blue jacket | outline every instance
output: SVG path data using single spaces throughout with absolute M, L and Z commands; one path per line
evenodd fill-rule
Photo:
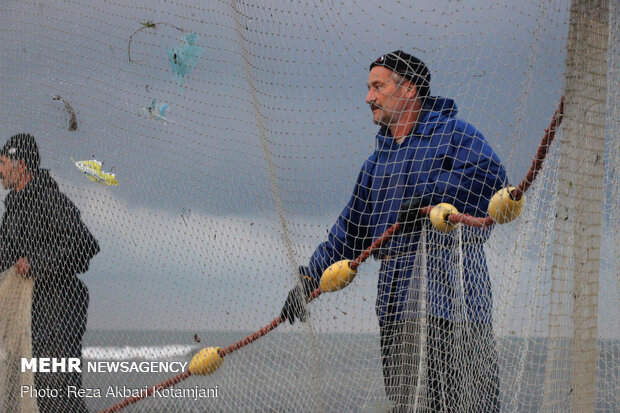
M 319 245 L 310 259 L 308 272 L 318 280 L 325 269 L 333 263 L 343 259 L 353 259 L 396 221 L 402 201 L 413 197 L 422 198 L 422 205 L 436 205 L 443 202 L 451 203 L 461 212 L 480 217 L 486 216 L 488 202 L 493 194 L 507 184 L 505 171 L 499 159 L 485 139 L 473 126 L 456 117 L 457 111 L 454 101 L 442 98 L 429 98 L 411 134 L 400 145 L 394 141 L 388 129 L 383 127 L 376 136 L 376 150 L 365 162 L 359 174 L 352 196 L 330 231 L 327 241 Z M 420 302 L 425 301 L 425 311 L 429 314 L 451 320 L 491 321 L 492 296 L 483 244 L 489 236 L 490 229 L 482 230 L 464 226 L 449 233 L 440 233 L 425 224 L 424 243 L 420 240 L 420 233 L 400 234 L 388 242 L 374 257 L 382 260 L 378 283 L 376 310 L 380 323 L 419 316 Z M 426 254 L 417 254 L 423 249 Z

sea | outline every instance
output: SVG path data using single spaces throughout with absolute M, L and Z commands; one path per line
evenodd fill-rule
M 250 411 L 273 412 L 315 412 L 388 412 L 392 406 L 384 393 L 378 335 L 345 333 L 291 333 L 273 332 L 259 340 L 226 356 L 222 365 L 215 373 L 207 376 L 192 376 L 174 386 L 174 392 L 155 394 L 127 407 L 126 412 L 231 412 Z M 252 332 L 229 332 L 88 330 L 84 338 L 83 363 L 102 361 L 150 362 L 157 361 L 184 363 L 204 347 L 215 346 L 225 347 L 243 338 Z M 501 411 L 532 413 L 541 411 L 545 370 L 550 341 L 543 338 L 504 337 L 497 340 L 500 368 Z M 95 372 L 83 371 L 83 387 L 91 397 L 84 397 L 90 411 L 100 411 L 122 401 L 125 395 L 134 394 L 179 374 L 160 372 Z M 599 340 L 598 350 L 596 412 L 620 412 L 620 340 Z M 555 411 L 564 411 L 561 396 Z M 570 393 L 571 389 L 560 389 L 558 394 Z M 562 372 L 558 369 L 558 381 L 563 382 Z

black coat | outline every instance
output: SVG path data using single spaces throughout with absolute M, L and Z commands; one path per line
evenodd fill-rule
M 98 243 L 80 218 L 80 212 L 68 197 L 59 191 L 58 185 L 47 170 L 39 170 L 22 191 L 10 191 L 5 200 L 5 210 L 0 227 L 0 267 L 2 271 L 14 265 L 19 258 L 26 257 L 30 264 L 30 274 L 34 279 L 32 310 L 32 347 L 33 357 L 81 357 L 82 339 L 86 327 L 88 304 L 88 290 L 76 274 L 85 272 L 88 268 L 90 259 L 100 251 Z M 81 376 L 77 373 L 35 373 L 35 388 L 56 388 L 63 392 L 68 385 L 81 386 Z M 43 412 L 66 411 L 86 411 L 82 398 L 65 398 L 56 400 L 49 398 L 38 398 L 39 411 Z
M 84 273 L 88 268 L 90 259 L 99 252 L 99 244 L 81 220 L 79 211 L 67 196 L 60 192 L 58 185 L 47 170 L 39 170 L 22 191 L 10 191 L 5 200 L 5 210 L 0 227 L 0 270 L 4 271 L 11 266 L 21 257 L 27 257 L 31 267 L 31 273 L 39 287 L 58 287 L 65 283 L 78 273 Z

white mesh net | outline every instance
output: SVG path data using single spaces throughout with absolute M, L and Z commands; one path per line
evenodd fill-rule
M 26 280 L 34 280 L 33 296 L 14 294 L 8 282 L 0 282 L 0 297 L 17 308 L 0 319 L 2 331 L 21 331 L 18 337 L 2 334 L 3 363 L 1 411 L 100 411 L 124 402 L 127 412 L 232 411 L 311 411 L 608 412 L 620 410 L 620 274 L 618 229 L 620 152 L 618 106 L 620 9 L 616 1 L 436 1 L 426 4 L 392 1 L 246 1 L 163 1 L 5 1 L 0 4 L 1 143 L 21 132 L 35 137 L 43 170 L 30 174 L 22 143 L 4 146 L 0 173 L 6 198 L 0 237 L 1 271 L 27 257 Z M 348 288 L 320 296 L 308 304 L 308 320 L 290 325 L 276 320 L 291 288 L 312 284 L 332 262 L 355 258 L 397 220 L 402 201 L 415 198 L 424 207 L 447 203 L 476 218 L 485 218 L 490 197 L 506 185 L 518 186 L 527 171 L 563 94 L 566 98 L 563 121 L 518 219 L 482 230 L 461 222 L 450 232 L 440 232 L 425 215 L 375 249 Z M 195 353 L 210 346 L 222 347 L 224 362 L 212 375 L 185 374 Z M 383 55 L 399 49 L 424 61 L 430 72 L 430 99 L 421 102 L 424 74 L 403 55 Z M 62 358 L 79 361 L 82 372 L 53 371 Z M 178 382 L 147 394 L 152 385 L 176 377 Z M 258 330 L 263 336 L 251 343 L 241 341 Z M 20 358 L 17 364 L 13 348 L 29 348 Z M 29 310 L 30 325 L 17 324 Z

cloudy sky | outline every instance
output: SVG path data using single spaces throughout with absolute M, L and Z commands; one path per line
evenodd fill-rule
M 347 200 L 362 162 L 373 151 L 376 129 L 364 100 L 369 62 L 385 52 L 402 49 L 423 58 L 432 72 L 431 93 L 456 99 L 460 116 L 478 126 L 501 157 L 514 183 L 523 176 L 562 93 L 568 13 L 567 1 L 548 3 L 537 1 L 477 1 L 391 2 L 365 0 L 345 2 L 201 1 L 65 2 L 2 2 L 0 17 L 1 138 L 23 130 L 34 134 L 39 142 L 43 166 L 51 169 L 64 191 L 74 200 L 103 247 L 84 279 L 91 291 L 89 329 L 141 328 L 146 329 L 248 330 L 265 324 L 275 316 L 293 282 L 296 266 L 305 263 Z M 516 295 L 525 306 L 545 305 L 545 254 L 534 254 L 542 234 L 534 224 L 520 239 L 525 244 L 514 258 L 528 277 L 493 263 L 499 318 L 505 331 L 524 324 L 529 313 L 508 317 Z M 369 263 L 353 287 L 338 297 L 322 297 L 313 314 L 318 331 L 375 331 L 373 311 L 377 263 Z M 182 33 L 172 26 L 195 32 L 202 54 L 191 74 L 180 84 L 173 76 L 166 49 L 180 46 Z M 119 187 L 103 187 L 87 181 L 73 165 L 71 159 L 97 159 L 118 176 Z M 517 237 L 509 229 L 500 229 L 489 246 L 491 262 L 505 263 Z M 168 103 L 168 125 L 150 119 L 141 111 L 153 98 Z M 74 105 L 79 130 L 67 131 L 68 115 L 51 95 L 60 95 Z M 537 206 L 546 206 L 554 187 L 553 174 L 542 175 Z M 128 38 L 147 21 L 168 23 L 136 32 L 131 41 L 132 63 L 128 61 Z M 542 219 L 547 212 L 533 211 L 530 220 Z M 617 315 L 617 298 L 608 304 Z M 530 286 L 542 289 L 536 297 Z

